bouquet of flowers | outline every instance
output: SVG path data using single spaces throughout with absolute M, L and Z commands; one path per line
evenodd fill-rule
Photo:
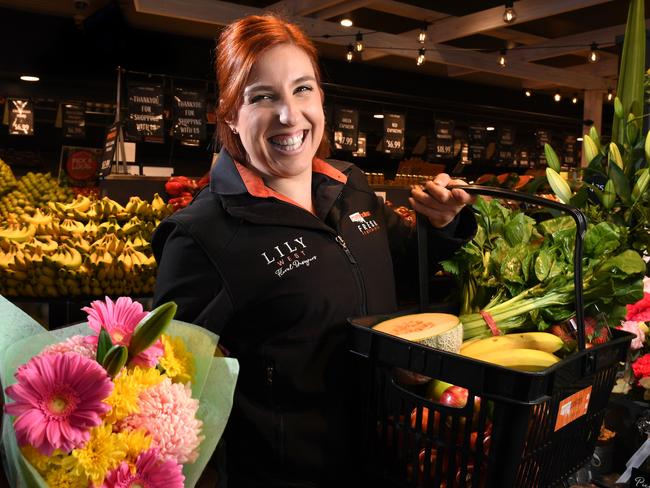
M 127 487 L 170 488 L 194 487 L 221 437 L 230 413 L 238 369 L 236 359 L 215 356 L 218 337 L 200 327 L 172 320 L 177 306 L 170 301 L 147 314 L 141 304 L 126 297 L 94 301 L 87 308 L 88 322 L 48 332 L 11 303 L 0 296 L 0 380 L 4 388 L 5 405 L 2 426 L 3 462 L 11 487 L 92 488 L 123 488 Z

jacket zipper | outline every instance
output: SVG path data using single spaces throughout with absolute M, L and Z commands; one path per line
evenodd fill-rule
M 353 272 L 358 286 L 361 293 L 361 315 L 367 315 L 367 301 L 365 285 L 357 262 L 348 247 L 344 239 L 340 235 L 336 235 L 335 238 L 336 243 L 341 247 L 352 266 Z
M 273 392 L 273 383 L 275 372 L 274 366 L 272 363 L 268 363 L 265 368 L 266 378 L 266 382 L 269 400 L 272 406 L 277 423 L 278 429 L 278 437 L 277 442 L 280 461 L 283 465 L 286 463 L 285 443 L 284 440 L 285 436 L 284 429 L 285 429 L 284 422 L 284 416 L 276 404 Z

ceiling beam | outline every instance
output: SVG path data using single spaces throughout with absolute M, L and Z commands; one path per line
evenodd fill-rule
M 510 63 L 506 71 L 498 67 L 493 56 L 471 51 L 451 50 L 428 41 L 425 43 L 427 60 L 446 65 L 454 65 L 518 78 L 539 80 L 580 89 L 607 89 L 607 81 L 593 76 L 530 63 Z M 179 18 L 191 21 L 224 25 L 249 14 L 262 14 L 264 10 L 217 0 L 133 0 L 137 12 Z M 319 42 L 346 46 L 351 40 L 346 37 L 334 37 L 341 34 L 341 28 L 338 24 L 311 18 L 297 17 L 290 19 L 303 27 L 308 35 Z M 379 32 L 367 36 L 366 42 L 373 47 L 385 51 L 389 54 L 415 59 L 417 52 L 413 48 L 413 41 L 397 35 Z M 361 33 L 368 33 L 372 31 L 361 29 Z
M 372 3 L 373 0 L 348 0 L 350 1 L 345 1 L 338 5 L 332 6 L 319 11 L 313 14 L 312 16 L 319 19 L 330 19 L 330 18 L 349 13 L 359 8 L 362 8 Z
M 271 4 L 262 10 L 276 12 L 286 16 L 304 16 L 309 15 L 324 9 L 329 8 L 344 2 L 344 0 L 283 0 Z
M 370 6 L 371 9 L 378 11 L 408 18 L 421 20 L 424 22 L 433 22 L 450 16 L 444 13 L 420 7 L 415 6 L 401 2 L 392 0 L 375 0 Z
M 602 60 L 597 63 L 593 64 L 588 63 L 567 68 L 566 69 L 576 73 L 586 73 L 598 76 L 609 81 L 609 88 L 615 89 L 617 81 L 619 66 L 618 56 L 614 56 L 613 58 L 606 60 Z M 533 80 L 527 80 L 521 84 L 525 88 L 529 88 L 535 90 L 550 89 L 557 85 L 547 83 L 543 83 Z
M 600 44 L 613 44 L 617 36 L 623 35 L 625 31 L 625 24 L 613 26 L 549 40 L 536 44 L 534 49 L 527 49 L 515 50 L 507 54 L 510 59 L 527 62 L 550 58 L 582 51 L 588 50 L 588 46 L 593 42 Z M 650 27 L 650 19 L 646 21 L 646 27 Z
M 430 30 L 430 40 L 436 43 L 443 42 L 489 31 L 506 25 L 503 20 L 504 6 L 498 6 L 463 16 L 444 19 L 435 22 Z M 584 8 L 608 2 L 613 0 L 522 0 L 515 2 L 514 7 L 518 16 L 511 26 Z

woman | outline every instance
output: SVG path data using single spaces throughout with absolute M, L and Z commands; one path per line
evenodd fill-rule
M 299 28 L 273 16 L 250 16 L 225 27 L 218 42 L 216 65 L 219 87 L 218 136 L 223 146 L 218 162 L 211 171 L 211 185 L 196 198 L 192 205 L 163 222 L 154 235 L 153 246 L 158 265 L 155 304 L 171 300 L 178 304 L 177 318 L 203 326 L 221 335 L 221 344 L 239 359 L 241 369 L 233 409 L 225 436 L 229 486 L 342 486 L 353 452 L 348 401 L 355 386 L 346 381 L 354 375 L 345 343 L 347 317 L 395 311 L 393 258 L 408 254 L 412 230 L 377 199 L 360 170 L 347 162 L 320 160 L 325 151 L 323 101 L 316 49 Z M 412 191 L 411 205 L 430 220 L 438 258 L 447 255 L 474 234 L 475 223 L 469 210 L 461 211 L 471 198 L 463 190 L 445 188 L 452 182 L 448 175 L 439 175 L 433 182 Z

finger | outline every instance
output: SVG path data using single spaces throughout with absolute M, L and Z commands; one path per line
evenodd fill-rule
M 436 176 L 436 180 L 432 181 L 427 181 L 424 186 L 424 191 L 435 199 L 441 203 L 446 203 L 453 198 L 451 193 L 446 187 L 450 180 L 447 175 L 441 176 L 443 174 Z
M 433 183 L 436 185 L 443 187 L 443 188 L 447 186 L 451 180 L 451 178 L 448 174 L 444 173 L 440 173 L 434 178 Z
M 421 204 L 428 207 L 440 209 L 441 210 L 451 204 L 455 206 L 455 201 L 451 198 L 446 202 L 440 202 L 437 196 L 436 190 L 432 190 L 433 196 L 430 192 L 425 191 L 420 187 L 417 186 L 412 188 L 411 192 L 411 196 Z M 444 191 L 448 192 L 447 190 L 441 189 Z
M 455 212 L 451 211 L 442 211 L 425 206 L 410 196 L 409 201 L 413 209 L 420 214 L 428 218 L 432 226 L 439 228 L 445 227 L 447 225 L 455 218 Z
M 461 189 L 456 188 L 451 191 L 453 198 L 458 204 L 463 205 L 469 205 L 474 203 L 476 197 L 469 194 Z

